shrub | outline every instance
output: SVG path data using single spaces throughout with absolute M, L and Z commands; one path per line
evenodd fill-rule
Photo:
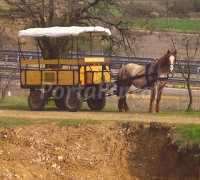
M 191 0 L 171 0 L 169 4 L 169 9 L 170 13 L 174 16 L 183 17 L 190 15 L 188 14 L 193 11 L 193 4 Z
M 128 16 L 133 17 L 146 17 L 150 15 L 151 13 L 151 12 L 155 11 L 152 6 L 147 3 L 135 2 L 130 2 L 130 3 L 126 8 L 126 12 Z
M 193 5 L 195 13 L 196 12 L 200 12 L 200 0 L 193 0 Z

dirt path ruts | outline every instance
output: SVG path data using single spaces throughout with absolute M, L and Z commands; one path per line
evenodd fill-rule
M 75 113 L 67 112 L 47 111 L 41 112 L 23 111 L 11 110 L 0 110 L 0 117 L 9 117 L 27 119 L 45 119 L 54 120 L 58 119 L 63 120 L 61 119 L 78 120 L 102 120 L 129 121 L 150 122 L 154 121 L 155 122 L 177 124 L 188 124 L 192 123 L 195 124 L 200 124 L 200 116 L 189 115 L 185 115 L 167 114 L 162 114 L 134 113 L 129 113 L 109 112 L 77 112 Z

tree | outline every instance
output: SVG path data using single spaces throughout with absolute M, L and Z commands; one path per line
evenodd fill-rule
M 5 97 L 9 89 L 14 77 L 16 76 L 17 70 L 15 69 L 10 70 L 6 68 L 8 66 L 7 61 L 7 59 L 4 54 L 2 50 L 4 48 L 9 46 L 7 45 L 12 43 L 11 40 L 6 32 L 5 28 L 1 27 L 0 28 L 0 63 L 1 67 L 0 76 L 0 101 L 4 100 Z M 2 67 L 3 65 L 3 69 Z
M 14 19 L 18 19 L 23 20 L 28 27 L 38 27 L 61 26 L 68 26 L 79 25 L 83 26 L 96 25 L 101 25 L 119 30 L 122 23 L 120 17 L 118 17 L 118 14 L 114 13 L 118 6 L 119 2 L 115 2 L 114 0 L 56 0 L 58 1 L 52 0 L 3 0 L 10 6 L 10 10 L 9 16 Z M 70 43 L 69 38 L 48 38 L 43 38 L 37 39 L 37 42 L 42 52 L 44 58 L 53 58 L 57 57 L 64 52 Z
M 184 78 L 188 91 L 189 100 L 188 105 L 186 111 L 190 111 L 192 110 L 193 98 L 191 86 L 191 62 L 196 56 L 199 50 L 200 41 L 200 37 L 198 34 L 198 37 L 195 37 L 196 43 L 192 43 L 191 45 L 192 40 L 192 38 L 188 37 L 184 39 L 183 40 L 184 46 L 185 44 L 185 49 L 187 57 L 185 60 L 186 62 L 186 66 L 181 66 L 181 64 L 179 64 L 179 68 L 183 78 Z M 192 44 L 193 44 L 195 45 L 192 46 Z

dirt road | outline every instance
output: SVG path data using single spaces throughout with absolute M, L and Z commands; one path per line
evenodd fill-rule
M 147 122 L 151 122 L 153 121 L 162 123 L 183 124 L 193 123 L 194 124 L 200 124 L 200 117 L 197 113 L 196 115 L 184 114 L 169 113 L 165 114 L 161 113 L 162 114 L 136 113 L 130 113 L 108 112 L 77 112 L 75 113 L 67 112 L 49 111 L 39 112 L 23 111 L 11 110 L 0 110 L 0 116 L 1 118 L 5 117 L 9 117 L 27 119 L 42 119 L 57 120 L 55 119 L 62 120 L 91 120 L 120 121 L 128 121 Z

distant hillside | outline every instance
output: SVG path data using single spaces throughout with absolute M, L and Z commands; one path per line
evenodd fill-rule
M 185 17 L 189 18 L 200 17 L 199 12 L 200 14 L 200 0 L 126 0 L 124 4 L 128 16 L 133 18 L 136 17 L 167 17 L 165 16 L 174 17 L 185 18 Z
M 156 18 L 148 19 L 142 18 L 133 19 L 131 23 L 130 21 L 130 26 L 134 28 L 147 29 L 147 30 L 170 31 L 174 31 L 186 33 L 196 33 L 200 32 L 200 19 L 188 19 L 168 18 L 170 19 L 164 18 Z
M 197 7 L 198 7 L 198 3 L 194 9 L 194 3 L 200 0 L 173 0 L 168 0 L 169 12 L 166 11 L 167 0 L 125 0 L 121 2 L 120 7 L 113 7 L 112 12 L 117 18 L 115 19 L 120 19 L 126 22 L 126 26 L 133 30 L 133 35 L 135 38 L 135 43 L 132 43 L 132 45 L 135 49 L 137 56 L 148 57 L 158 57 L 164 54 L 167 49 L 172 47 L 170 39 L 166 32 L 171 31 L 171 35 L 175 38 L 179 52 L 179 57 L 182 58 L 186 57 L 184 46 L 182 40 L 186 37 L 194 36 L 192 43 L 195 44 L 195 35 L 191 35 L 190 33 L 196 33 L 200 32 L 200 19 L 198 16 L 199 11 Z M 23 28 L 23 23 L 19 21 L 15 21 L 7 19 L 0 15 L 0 23 L 1 29 L 0 40 L 1 48 L 6 49 L 13 49 L 17 48 L 17 31 Z M 9 8 L 4 2 L 3 0 L 0 0 L 0 14 L 6 12 Z M 182 8 L 182 5 L 186 6 L 184 11 L 179 10 L 179 12 L 176 16 L 177 9 L 173 9 L 175 4 L 177 4 L 176 8 Z M 28 41 L 26 48 L 31 50 L 32 46 L 31 43 L 32 42 Z M 120 51 L 124 55 L 125 55 L 123 47 Z M 191 6 L 187 6 L 188 1 L 193 5 Z M 122 13 L 122 9 L 126 9 L 125 14 Z M 180 17 L 185 14 L 185 19 Z M 200 59 L 200 54 L 196 57 Z M 169 18 L 166 17 L 168 12 Z M 179 13 L 182 12 L 182 15 Z M 143 31 L 141 34 L 141 30 Z

